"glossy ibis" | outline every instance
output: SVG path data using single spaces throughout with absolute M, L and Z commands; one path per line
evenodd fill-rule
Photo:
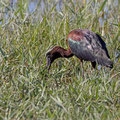
M 108 68 L 113 68 L 113 63 L 110 59 L 110 57 L 107 50 L 105 42 L 102 39 L 98 34 L 91 31 L 87 29 L 74 29 L 68 34 L 67 41 L 69 47 L 68 50 L 65 49 L 59 46 L 56 46 L 49 50 L 46 54 L 47 60 L 47 64 L 48 70 L 49 72 L 50 67 L 54 60 L 60 57 L 69 58 L 73 56 L 74 55 L 81 60 L 81 67 L 83 68 L 82 60 L 83 61 L 90 61 L 92 65 L 93 68 L 95 68 L 97 63 L 103 66 L 110 67 Z M 83 71 L 82 69 L 82 74 L 84 74 Z

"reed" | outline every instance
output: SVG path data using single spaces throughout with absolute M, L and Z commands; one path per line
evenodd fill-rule
M 10 2 L 6 0 L 7 1 L 0 1 L 0 71 L 0 119 L 17 120 L 28 119 L 38 119 L 67 120 L 83 120 L 87 119 L 108 120 L 116 120 L 120 118 L 120 36 L 120 19 L 119 15 L 120 11 L 120 4 L 119 0 L 117 5 L 115 0 L 111 3 L 106 0 L 92 0 L 81 2 L 79 0 L 73 1 L 75 0 L 64 1 L 60 2 L 55 0 L 51 1 L 41 0 L 37 1 L 36 7 L 32 10 L 29 9 L 29 1 L 25 0 L 20 0 L 11 6 Z M 110 55 L 114 63 L 114 67 L 112 70 L 102 67 L 97 70 L 93 70 L 89 62 L 84 62 L 85 78 L 82 78 L 81 73 L 80 63 L 78 59 L 74 57 L 69 59 L 60 59 L 52 64 L 49 74 L 45 69 L 46 63 L 45 53 L 53 46 L 57 44 L 67 49 L 66 37 L 71 30 L 77 28 L 86 28 L 91 30 L 100 34 L 106 43 Z M 44 3 L 44 7 L 40 6 L 42 1 Z

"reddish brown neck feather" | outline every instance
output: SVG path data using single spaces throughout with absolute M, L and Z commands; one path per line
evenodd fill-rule
M 70 49 L 67 50 L 59 46 L 57 46 L 53 48 L 50 52 L 52 56 L 52 62 L 56 59 L 60 57 L 69 58 L 73 56 L 73 55 Z

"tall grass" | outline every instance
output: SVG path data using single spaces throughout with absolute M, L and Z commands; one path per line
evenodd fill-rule
M 64 0 L 61 4 L 59 11 L 57 7 L 59 2 L 55 1 L 48 1 L 44 0 L 44 8 L 41 7 L 41 1 L 38 1 L 36 8 L 31 13 L 28 8 L 29 4 L 28 0 L 19 0 L 14 7 L 10 5 L 9 1 L 1 1 L 0 4 L 0 74 L 0 119 L 6 119 L 10 120 L 15 119 L 34 119 L 75 120 L 86 120 L 90 119 L 105 120 L 116 120 L 120 119 L 120 36 L 120 3 L 118 0 L 118 5 L 114 5 L 115 1 L 110 2 L 106 0 L 99 1 L 91 0 L 89 2 L 85 1 L 81 2 L 77 0 L 75 2 L 72 0 L 66 1 Z M 103 67 L 98 70 L 93 70 L 89 62 L 84 62 L 85 78 L 82 78 L 81 73 L 80 63 L 78 59 L 74 57 L 69 59 L 59 59 L 54 62 L 51 67 L 49 75 L 45 69 L 46 64 L 46 60 L 45 55 L 48 49 L 55 45 L 59 45 L 67 49 L 67 45 L 66 40 L 68 34 L 71 30 L 77 28 L 86 28 L 91 30 L 100 34 L 106 43 L 110 56 L 114 63 L 114 67 L 112 70 Z M 107 7 L 107 11 L 103 10 Z

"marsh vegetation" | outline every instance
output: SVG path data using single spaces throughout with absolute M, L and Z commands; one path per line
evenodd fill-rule
M 64 120 L 89 120 L 93 119 L 100 120 L 116 120 L 120 119 L 120 6 L 120 2 L 117 0 L 66 0 L 37 0 L 33 1 L 21 0 L 5 0 L 0 2 L 0 119 L 12 120 L 27 119 L 41 119 Z M 45 69 L 46 63 L 45 55 L 48 50 L 55 45 L 61 46 L 67 49 L 66 37 L 71 30 L 76 28 L 89 29 L 101 35 L 106 44 L 111 58 L 114 63 L 113 69 L 98 66 L 99 69 L 93 70 L 89 62 L 84 62 L 85 79 L 81 75 L 80 61 L 75 57 L 68 59 L 59 59 L 52 64 L 49 74 Z

